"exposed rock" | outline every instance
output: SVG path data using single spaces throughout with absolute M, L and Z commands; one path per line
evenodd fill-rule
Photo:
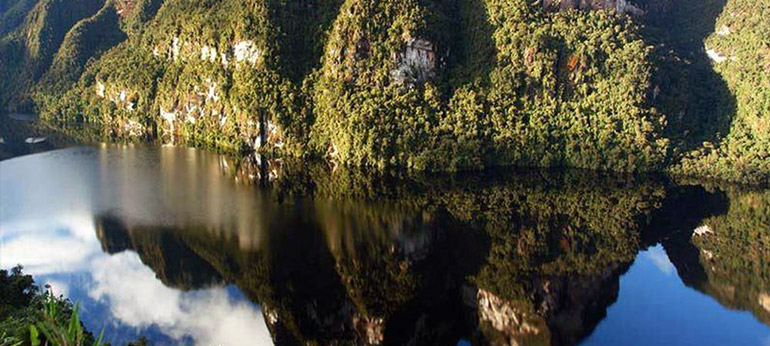
M 262 55 L 262 51 L 258 48 L 256 46 L 254 42 L 250 40 L 244 40 L 238 42 L 233 45 L 233 53 L 236 62 L 249 62 L 252 66 L 257 64 Z
M 713 49 L 708 49 L 710 48 L 706 47 L 706 53 L 709 58 L 716 63 L 721 63 L 728 59 L 726 57 L 722 55 L 718 52 Z
M 124 134 L 130 137 L 139 137 L 143 135 L 144 131 L 144 126 L 141 124 L 133 120 L 129 120 L 124 124 L 123 128 Z
M 220 50 L 213 46 L 206 44 L 195 42 L 182 41 L 180 38 L 175 36 L 166 48 L 162 46 L 155 46 L 153 49 L 153 56 L 160 59 L 165 59 L 171 61 L 185 61 L 189 59 L 196 59 L 213 63 L 219 62 L 222 66 L 226 68 L 230 66 L 231 60 L 241 65 L 247 63 L 252 66 L 257 66 L 260 62 L 263 56 L 262 50 L 258 48 L 255 42 L 251 40 L 243 40 L 231 44 L 232 49 L 230 53 L 225 50 Z
M 407 41 L 406 46 L 403 52 L 395 54 L 394 58 L 397 62 L 397 68 L 390 73 L 394 81 L 398 84 L 412 85 L 424 82 L 434 77 L 436 66 L 436 54 L 432 43 L 423 39 L 411 39 Z
M 226 53 L 224 52 L 223 52 L 219 55 L 221 55 L 221 63 L 223 67 L 227 68 L 229 65 L 229 61 Z
M 708 225 L 701 225 L 694 230 L 693 235 L 694 236 L 702 236 L 704 235 L 713 233 L 713 232 Z
M 564 11 L 573 9 L 592 10 L 601 10 L 599 9 L 613 10 L 618 13 L 623 14 L 627 14 L 637 16 L 643 15 L 645 11 L 630 2 L 626 0 L 544 0 L 543 4 L 545 8 L 553 10 Z
M 207 82 L 209 86 L 206 96 L 206 101 L 209 102 L 207 101 L 219 102 L 220 98 L 220 96 L 218 92 L 217 93 L 217 88 L 218 84 L 210 79 L 208 79 Z
M 201 54 L 200 59 L 205 61 L 207 60 L 213 63 L 214 62 L 219 58 L 219 56 L 216 48 L 206 45 L 204 45 L 201 49 Z
M 730 34 L 731 32 L 730 28 L 728 26 L 724 25 L 723 26 L 719 28 L 716 32 L 717 35 L 722 36 L 726 36 Z
M 516 306 L 514 302 L 503 300 L 487 290 L 479 289 L 477 295 L 477 303 L 480 321 L 488 323 L 496 330 L 505 333 L 511 340 L 527 334 L 540 334 L 541 330 L 536 324 L 536 315 L 531 315 L 523 311 Z
M 105 98 L 105 94 L 106 88 L 104 84 L 100 81 L 97 82 L 96 90 L 96 94 L 101 98 Z
M 763 293 L 759 295 L 758 301 L 761 307 L 762 306 L 769 314 L 770 312 L 770 294 Z
M 354 317 L 353 322 L 356 330 L 369 345 L 380 345 L 384 340 L 384 319 L 380 318 L 364 316 L 359 315 Z
M 171 51 L 171 59 L 174 61 L 178 61 L 180 54 L 181 47 L 180 45 L 180 41 L 178 37 L 174 37 L 172 40 Z
M 116 13 L 123 19 L 124 19 L 132 13 L 136 7 L 136 0 L 115 0 Z
M 272 122 L 268 120 L 266 123 L 266 128 L 265 135 L 262 141 L 263 144 L 267 144 L 272 146 L 272 147 L 280 149 L 284 146 L 280 130 L 278 126 Z
M 176 119 L 176 112 L 174 111 L 168 112 L 170 111 L 165 111 L 162 107 L 160 110 L 160 117 L 170 124 L 173 127 L 173 123 Z
M 262 307 L 262 308 L 264 312 L 266 322 L 270 325 L 272 326 L 278 323 L 278 315 L 276 311 L 265 306 Z
M 628 14 L 636 16 L 642 16 L 645 12 L 639 8 L 635 6 L 630 2 L 625 0 L 615 0 L 615 11 L 621 14 Z M 611 3 L 611 0 L 606 0 L 607 3 Z

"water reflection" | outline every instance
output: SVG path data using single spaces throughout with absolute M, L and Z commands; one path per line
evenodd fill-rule
M 249 158 L 236 160 L 192 149 L 104 146 L 100 148 L 74 148 L 3 161 L 0 176 L 0 267 L 23 263 L 30 273 L 41 276 L 85 305 L 91 316 L 86 322 L 95 330 L 108 320 L 111 334 L 127 340 L 141 332 L 159 343 L 234 344 L 456 344 L 462 340 L 475 344 L 524 344 L 633 343 L 628 330 L 671 336 L 658 342 L 685 343 L 721 340 L 733 343 L 762 343 L 770 334 L 770 192 L 672 183 L 649 177 L 622 177 L 586 172 L 502 172 L 434 177 L 331 170 L 327 167 Z M 675 339 L 676 323 L 656 323 L 696 305 L 689 319 L 694 325 L 711 321 L 722 327 L 687 334 L 689 339 Z M 655 298 L 678 297 L 665 304 L 655 304 Z M 712 305 L 701 302 L 699 292 L 708 295 Z

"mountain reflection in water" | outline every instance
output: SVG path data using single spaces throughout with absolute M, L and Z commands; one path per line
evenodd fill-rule
M 376 344 L 451 345 L 459 342 L 502 345 L 514 344 L 639 343 L 738 343 L 761 344 L 770 340 L 770 191 L 667 182 L 659 179 L 617 176 L 579 171 L 553 173 L 504 171 L 446 176 L 369 174 L 320 166 L 249 158 L 237 160 L 193 149 L 108 146 L 98 148 L 78 147 L 17 158 L 0 162 L 0 268 L 22 263 L 27 271 L 83 305 L 86 324 L 94 331 L 107 324 L 106 335 L 121 342 L 142 334 L 159 344 Z M 646 299 L 670 301 L 671 305 L 635 304 Z M 653 333 L 672 336 L 661 340 L 636 338 Z M 655 323 L 675 315 L 677 326 Z M 700 307 L 683 317 L 690 304 Z M 702 329 L 708 321 L 718 328 Z

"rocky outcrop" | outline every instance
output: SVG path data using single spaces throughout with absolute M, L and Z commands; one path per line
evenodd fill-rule
M 763 308 L 770 314 L 770 294 L 766 293 L 761 293 L 758 298 L 758 301 L 759 305 Z
M 621 14 L 627 14 L 637 16 L 643 15 L 646 12 L 628 0 L 543 0 L 543 6 L 547 9 L 563 11 L 574 9 L 589 10 L 611 10 Z
M 237 68 L 243 66 L 258 67 L 264 63 L 264 54 L 263 50 L 257 47 L 257 43 L 253 40 L 249 39 L 244 39 L 224 45 L 228 48 L 220 48 L 216 46 L 202 43 L 183 40 L 179 36 L 174 36 L 167 42 L 156 45 L 153 49 L 153 56 L 160 59 L 164 59 L 175 62 L 185 62 L 193 60 L 199 60 L 205 62 L 220 64 L 224 68 Z
M 438 65 L 437 60 L 437 54 L 432 43 L 424 39 L 409 39 L 406 43 L 405 48 L 402 52 L 394 53 L 393 58 L 396 62 L 397 67 L 390 73 L 394 83 L 410 86 L 421 84 L 435 77 Z
M 536 314 L 526 312 L 526 308 L 522 308 L 517 306 L 516 302 L 506 301 L 483 289 L 478 289 L 477 301 L 480 323 L 485 324 L 489 324 L 491 328 L 505 336 L 503 344 L 512 345 L 519 345 L 518 340 L 538 338 L 545 340 L 549 340 L 548 329 L 543 319 Z
M 514 299 L 505 299 L 481 287 L 477 290 L 477 297 L 471 306 L 478 312 L 479 332 L 490 343 L 496 345 L 546 344 L 563 345 L 577 344 L 592 332 L 595 327 L 606 315 L 606 310 L 617 298 L 619 290 L 619 278 L 628 268 L 627 264 L 616 268 L 608 268 L 598 276 L 586 276 L 571 274 L 560 276 L 537 275 L 515 279 L 520 283 L 524 283 L 526 287 L 531 287 L 524 296 Z

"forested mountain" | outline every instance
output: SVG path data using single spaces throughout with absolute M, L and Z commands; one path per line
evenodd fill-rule
M 616 171 L 660 171 L 752 183 L 766 183 L 770 178 L 770 17 L 767 0 L 526 1 L 522 0 L 106 0 L 3 0 L 0 4 L 0 113 L 37 112 L 50 124 L 85 123 L 100 126 L 109 137 L 126 139 L 149 138 L 165 143 L 178 142 L 240 152 L 255 151 L 277 155 L 323 157 L 337 164 L 378 167 L 401 166 L 421 170 L 460 170 L 502 165 L 561 167 L 565 166 Z

